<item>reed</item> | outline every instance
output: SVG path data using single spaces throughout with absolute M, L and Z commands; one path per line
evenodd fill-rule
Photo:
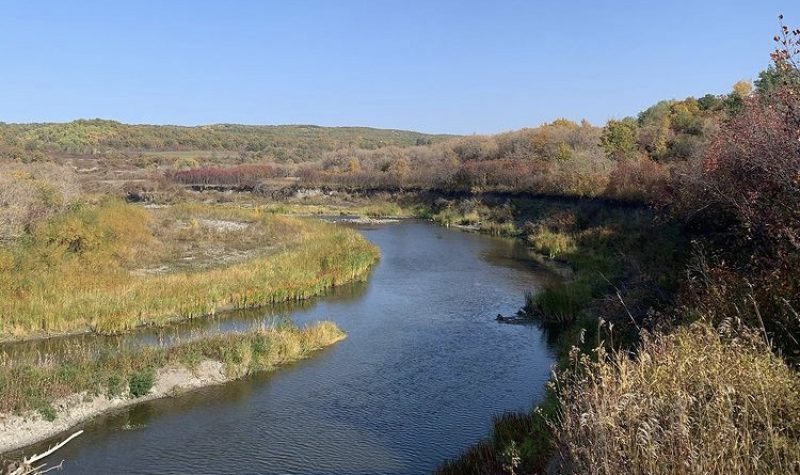
M 188 205 L 164 212 L 172 216 L 210 216 L 249 221 L 254 231 L 256 245 L 270 243 L 268 250 L 242 262 L 200 268 L 181 268 L 163 273 L 139 275 L 130 271 L 142 260 L 152 265 L 170 251 L 173 242 L 185 238 L 184 246 L 198 246 L 201 239 L 193 235 L 179 239 L 171 234 L 161 236 L 151 228 L 153 222 L 160 223 L 153 212 L 114 201 L 81 207 L 42 225 L 12 248 L 0 248 L 0 337 L 21 338 L 38 335 L 51 335 L 91 330 L 103 334 L 116 333 L 147 325 L 164 325 L 173 321 L 211 315 L 222 309 L 251 307 L 318 296 L 331 287 L 364 278 L 379 256 L 378 249 L 355 231 L 336 225 L 304 219 L 264 214 L 257 210 L 225 209 Z M 236 232 L 220 232 L 209 241 L 215 245 L 238 240 Z
M 800 468 L 800 378 L 778 357 L 771 353 L 769 346 L 750 332 L 719 332 L 705 323 L 697 323 L 668 335 L 645 335 L 635 357 L 624 351 L 608 355 L 599 348 L 595 359 L 575 351 L 572 366 L 563 373 L 559 382 L 562 412 L 554 431 L 565 457 L 564 464 L 571 473 L 602 474 L 663 474 L 796 473 Z
M 29 410 L 37 410 L 45 418 L 51 420 L 57 415 L 52 404 L 56 399 L 81 393 L 88 397 L 98 396 L 138 398 L 147 395 L 156 381 L 159 369 L 170 367 L 196 368 L 201 362 L 208 360 L 224 363 L 226 375 L 232 380 L 255 372 L 270 371 L 282 365 L 307 357 L 311 353 L 346 338 L 345 333 L 332 322 L 321 322 L 304 328 L 288 325 L 261 327 L 244 332 L 203 336 L 171 347 L 111 348 L 99 348 L 95 343 L 77 343 L 58 355 L 38 355 L 26 358 L 12 357 L 5 353 L 0 354 L 0 413 L 19 413 Z

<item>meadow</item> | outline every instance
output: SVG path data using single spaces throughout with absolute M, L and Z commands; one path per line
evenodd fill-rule
M 333 286 L 364 278 L 378 256 L 378 250 L 355 232 L 332 224 L 244 209 L 215 207 L 199 204 L 187 204 L 165 209 L 147 209 L 113 199 L 101 198 L 94 202 L 74 202 L 65 212 L 39 222 L 13 245 L 0 249 L 1 336 L 6 339 L 54 335 L 78 332 L 116 333 L 147 325 L 163 325 L 172 321 L 211 315 L 222 309 L 250 307 L 317 296 Z

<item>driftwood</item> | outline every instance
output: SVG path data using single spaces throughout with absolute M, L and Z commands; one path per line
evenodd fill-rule
M 50 467 L 46 467 L 47 463 L 43 463 L 39 464 L 42 460 L 51 455 L 75 438 L 83 433 L 83 430 L 79 430 L 71 435 L 61 442 L 50 448 L 46 451 L 40 454 L 35 454 L 20 461 L 11 463 L 2 474 L 7 475 L 40 475 L 62 467 L 63 460 L 57 465 Z

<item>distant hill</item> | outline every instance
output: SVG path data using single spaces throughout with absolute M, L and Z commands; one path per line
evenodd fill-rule
M 7 154 L 40 151 L 45 153 L 102 154 L 111 151 L 127 152 L 201 150 L 218 150 L 269 154 L 278 159 L 292 159 L 296 161 L 315 160 L 322 152 L 350 147 L 366 149 L 375 149 L 387 146 L 407 146 L 431 144 L 452 137 L 448 135 L 435 135 L 403 130 L 379 129 L 364 127 L 325 127 L 310 125 L 277 125 L 273 126 L 225 124 L 197 126 L 153 125 L 132 125 L 109 120 L 94 119 L 90 120 L 78 120 L 66 123 L 0 124 L 0 146 Z

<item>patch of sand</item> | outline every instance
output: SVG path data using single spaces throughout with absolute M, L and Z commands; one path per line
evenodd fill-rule
M 68 396 L 52 403 L 57 415 L 54 421 L 47 421 L 35 410 L 20 415 L 12 414 L 0 414 L 0 453 L 11 451 L 60 434 L 103 413 L 155 399 L 176 395 L 185 391 L 226 382 L 235 378 L 226 375 L 225 365 L 219 361 L 205 360 L 193 369 L 179 366 L 162 368 L 157 371 L 154 386 L 148 395 L 138 398 L 132 398 L 127 394 L 112 398 L 102 395 L 93 396 L 85 392 Z

